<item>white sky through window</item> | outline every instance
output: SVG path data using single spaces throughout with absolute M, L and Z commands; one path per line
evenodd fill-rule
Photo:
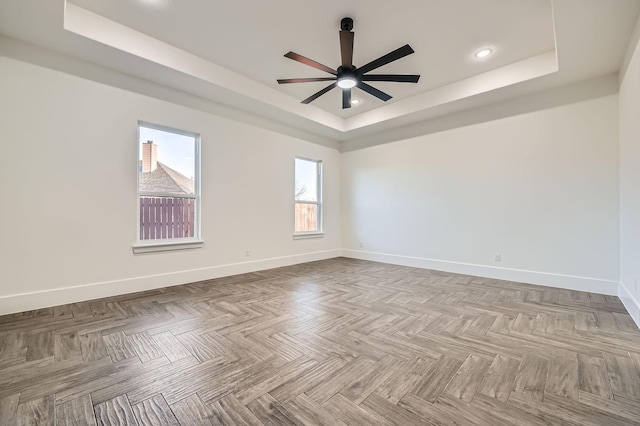
M 314 161 L 309 161 L 301 159 L 295 159 L 295 186 L 296 200 L 303 201 L 318 201 L 317 196 L 318 192 L 317 183 L 318 183 L 317 172 L 318 163 Z

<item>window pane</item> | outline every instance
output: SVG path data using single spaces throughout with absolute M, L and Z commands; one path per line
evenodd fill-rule
M 311 204 L 295 203 L 295 232 L 301 232 L 318 231 L 318 204 Z
M 314 161 L 310 161 L 301 159 L 295 159 L 295 200 L 304 201 L 318 201 L 318 163 Z
M 195 137 L 140 126 L 140 139 L 139 143 L 140 161 L 138 168 L 139 176 L 139 190 L 142 192 L 182 194 L 189 195 L 195 194 L 195 147 L 196 141 Z
M 190 238 L 195 236 L 195 199 L 191 198 L 165 197 L 140 197 L 140 240 L 155 240 L 177 238 Z

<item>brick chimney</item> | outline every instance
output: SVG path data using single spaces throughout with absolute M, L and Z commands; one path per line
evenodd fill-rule
M 142 167 L 142 172 L 153 172 L 157 167 L 157 145 L 154 144 L 153 141 L 150 140 L 143 144 Z

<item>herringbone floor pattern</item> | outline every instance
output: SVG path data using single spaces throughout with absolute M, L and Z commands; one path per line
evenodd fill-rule
M 221 424 L 230 425 L 440 425 L 640 425 L 640 333 L 617 298 L 340 258 L 290 267 L 0 317 L 0 425 L 92 425 L 96 424 L 185 425 Z

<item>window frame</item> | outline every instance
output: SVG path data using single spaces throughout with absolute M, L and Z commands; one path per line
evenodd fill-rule
M 323 217 L 324 219 L 323 210 L 323 161 L 300 156 L 296 156 L 294 160 L 294 212 L 293 229 L 294 227 L 293 238 L 296 239 L 319 238 L 324 237 Z M 295 164 L 296 160 L 308 161 L 317 164 L 316 183 L 317 193 L 316 195 L 317 201 L 296 200 L 295 194 L 296 169 Z M 295 229 L 295 208 L 296 204 L 313 204 L 317 205 L 317 230 L 313 231 L 308 231 L 296 232 Z
M 189 249 L 200 248 L 203 244 L 201 229 L 201 134 L 168 126 L 139 120 L 137 124 L 136 163 L 136 211 L 136 236 L 133 248 L 133 253 L 143 253 Z M 194 194 L 161 193 L 145 191 L 140 191 L 140 178 L 139 165 L 142 160 L 140 152 L 141 132 L 142 127 L 189 137 L 194 139 Z M 174 238 L 147 240 L 140 240 L 140 197 L 156 197 L 160 195 L 162 197 L 195 199 L 194 214 L 194 236 L 186 238 Z

